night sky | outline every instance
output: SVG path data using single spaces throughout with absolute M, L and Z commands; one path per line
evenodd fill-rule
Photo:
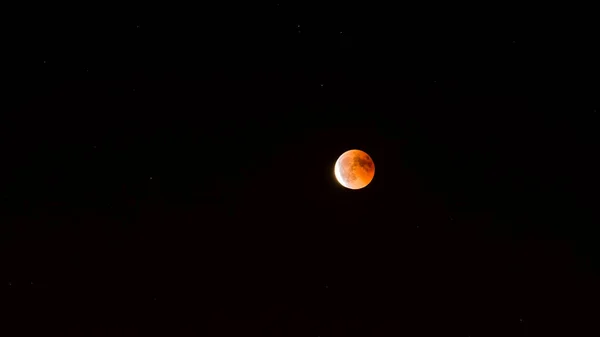
M 0 127 L 0 336 L 63 336 L 591 336 L 597 333 L 600 274 L 598 198 L 598 75 L 593 53 L 599 49 L 590 20 L 570 18 L 575 24 L 551 16 L 485 11 L 463 18 L 440 8 L 434 12 L 405 7 L 365 8 L 343 4 L 323 6 L 274 2 L 244 7 L 233 6 L 96 10 L 51 7 L 14 16 L 6 35 Z M 347 190 L 336 182 L 332 168 L 339 155 L 350 149 L 362 149 L 373 158 L 376 170 L 372 183 L 362 190 Z

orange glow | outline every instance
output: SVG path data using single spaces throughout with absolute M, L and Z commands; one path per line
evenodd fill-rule
M 373 179 L 375 172 L 375 166 L 373 161 L 369 155 L 363 151 L 354 149 L 344 152 L 338 159 L 335 164 L 334 171 L 335 176 L 338 182 L 343 186 L 350 189 L 360 189 L 366 187 Z

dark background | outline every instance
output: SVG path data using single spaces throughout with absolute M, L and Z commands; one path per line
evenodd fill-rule
M 558 336 L 594 335 L 597 317 L 599 266 L 597 201 L 598 78 L 593 59 L 598 46 L 591 20 L 561 10 L 559 14 L 514 9 L 362 7 L 339 3 L 317 6 L 281 2 L 241 7 L 230 5 L 191 8 L 39 8 L 10 12 L 6 36 L 0 140 L 0 298 L 2 335 L 109 336 Z M 339 155 L 350 148 L 361 148 L 374 158 L 377 174 L 364 190 L 348 191 L 335 182 L 332 167 Z

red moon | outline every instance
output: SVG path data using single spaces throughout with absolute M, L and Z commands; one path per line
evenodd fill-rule
M 335 164 L 334 173 L 337 180 L 341 185 L 349 189 L 361 189 L 367 186 L 373 179 L 375 172 L 375 166 L 373 161 L 369 155 L 361 150 L 353 149 L 345 152 L 339 157 Z

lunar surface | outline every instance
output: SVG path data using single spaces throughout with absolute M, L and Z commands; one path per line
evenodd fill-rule
M 375 171 L 375 166 L 373 161 L 369 155 L 363 151 L 354 149 L 344 152 L 338 159 L 335 164 L 334 171 L 336 178 L 341 185 L 347 188 L 355 190 L 366 187 L 373 179 Z

